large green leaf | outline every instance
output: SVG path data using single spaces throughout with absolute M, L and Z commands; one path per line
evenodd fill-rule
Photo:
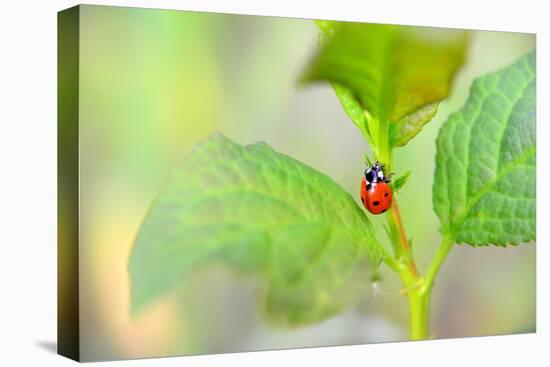
M 138 233 L 129 263 L 132 305 L 134 312 L 150 301 L 183 284 L 190 272 L 205 263 L 220 261 L 245 274 L 254 274 L 263 280 L 262 311 L 272 323 L 292 326 L 316 322 L 348 307 L 365 292 L 370 274 L 380 260 L 379 245 L 372 226 L 353 198 L 329 177 L 298 161 L 275 151 L 263 142 L 243 147 L 220 135 L 214 135 L 198 145 L 177 167 L 166 189 L 162 192 L 149 211 Z
M 437 109 L 437 104 L 449 94 L 452 78 L 464 60 L 466 37 L 464 32 L 455 30 L 358 23 L 318 21 L 317 24 L 323 33 L 321 47 L 302 76 L 302 80 L 306 82 L 325 80 L 331 82 L 347 113 L 358 127 L 361 123 L 368 125 L 374 121 L 393 124 L 390 131 L 392 146 L 402 146 L 415 136 L 434 115 Z M 364 115 L 358 114 L 356 103 L 362 107 Z M 374 130 L 365 125 L 360 131 Z
M 535 91 L 535 52 L 533 51 L 505 69 L 483 76 L 474 82 L 468 99 L 463 109 L 452 115 L 442 128 L 438 137 L 434 189 L 434 208 L 440 219 L 443 233 L 459 243 L 466 243 L 474 246 L 492 244 L 498 245 L 517 244 L 535 239 L 535 160 L 536 143 L 535 132 L 536 104 Z

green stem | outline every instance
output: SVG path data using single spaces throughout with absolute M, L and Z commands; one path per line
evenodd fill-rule
M 408 295 L 409 303 L 409 336 L 411 340 L 423 340 L 428 338 L 429 334 L 429 309 L 431 292 L 423 290 L 425 288 L 421 287 L 420 288 L 411 290 Z
M 429 338 L 429 317 L 431 293 L 435 279 L 445 259 L 451 250 L 454 242 L 450 236 L 444 236 L 428 268 L 424 277 L 418 278 L 416 284 L 410 284 L 411 276 L 403 278 L 406 287 L 408 284 L 409 316 L 410 321 L 409 326 L 409 335 L 411 340 L 421 340 Z
M 399 266 L 398 264 L 392 256 L 384 249 L 382 245 L 380 245 L 380 247 L 382 254 L 382 259 L 390 268 L 396 272 L 399 272 Z
M 424 279 L 420 276 L 416 266 L 411 247 L 405 232 L 396 198 L 394 198 L 388 218 L 389 224 L 395 234 L 392 240 L 395 244 L 396 249 L 396 256 L 400 261 L 399 273 L 401 277 L 404 287 L 404 291 L 407 295 L 409 303 L 409 336 L 411 340 L 420 340 L 428 338 L 429 318 L 430 290 L 425 287 Z
M 392 244 L 394 251 L 394 258 L 384 252 L 384 261 L 395 271 L 400 275 L 409 304 L 409 336 L 411 340 L 421 340 L 429 338 L 429 319 L 431 292 L 435 278 L 445 259 L 452 248 L 453 242 L 450 236 L 444 236 L 430 264 L 424 277 L 418 272 L 414 258 L 412 248 L 407 238 L 397 202 L 397 197 L 394 197 L 387 219 L 390 230 Z M 385 169 L 391 172 L 392 158 L 392 147 L 389 140 L 389 125 L 383 121 L 371 120 L 369 130 L 375 147 L 374 151 L 377 159 L 385 165 Z
M 408 239 L 405 232 L 396 198 L 395 196 L 393 199 L 391 208 L 389 212 L 388 221 L 390 226 L 398 235 L 392 241 L 396 250 L 396 256 L 404 261 L 413 279 L 417 279 L 419 275 Z
M 445 235 L 442 239 L 440 244 L 426 272 L 425 277 L 424 288 L 429 292 L 433 286 L 435 278 L 439 271 L 445 259 L 451 250 L 453 246 L 454 242 L 451 236 Z

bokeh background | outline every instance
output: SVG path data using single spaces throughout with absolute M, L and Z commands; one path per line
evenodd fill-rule
M 317 46 L 317 30 L 312 20 L 82 5 L 80 23 L 80 180 L 81 215 L 80 220 L 81 353 L 84 360 L 93 360 L 366 343 L 407 340 L 407 301 L 399 292 L 401 286 L 396 274 L 382 269 L 382 282 L 355 308 L 315 326 L 297 329 L 275 329 L 263 323 L 256 310 L 257 283 L 235 276 L 224 267 L 212 266 L 197 270 L 185 288 L 164 296 L 133 320 L 129 312 L 129 278 L 126 266 L 134 237 L 153 199 L 164 187 L 177 160 L 196 143 L 216 130 L 243 144 L 262 141 L 332 177 L 352 194 L 357 193 L 364 166 L 363 155 L 369 148 L 342 109 L 330 87 L 324 83 L 302 89 L 295 81 Z M 535 243 L 520 246 L 507 248 L 455 246 L 437 280 L 432 299 L 431 331 L 439 338 L 535 332 Z M 508 64 L 535 47 L 535 35 L 498 32 L 473 31 L 466 63 L 457 76 L 450 99 L 443 102 L 435 119 L 411 143 L 395 152 L 395 172 L 414 171 L 400 195 L 401 212 L 421 270 L 425 268 L 439 241 L 438 222 L 432 208 L 431 193 L 437 132 L 450 113 L 462 107 L 473 79 Z

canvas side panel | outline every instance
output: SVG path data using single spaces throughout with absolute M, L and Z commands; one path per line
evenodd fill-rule
M 59 354 L 78 361 L 80 357 L 79 344 L 79 227 L 79 161 L 78 157 L 79 109 L 79 6 L 58 13 L 58 152 L 58 275 L 58 334 L 57 345 Z

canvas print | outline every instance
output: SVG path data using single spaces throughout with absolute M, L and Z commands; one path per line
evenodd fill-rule
M 536 166 L 536 43 L 534 34 L 335 21 L 84 5 L 59 12 L 58 170 L 59 174 L 59 353 L 77 360 L 91 361 L 482 336 L 535 332 Z

